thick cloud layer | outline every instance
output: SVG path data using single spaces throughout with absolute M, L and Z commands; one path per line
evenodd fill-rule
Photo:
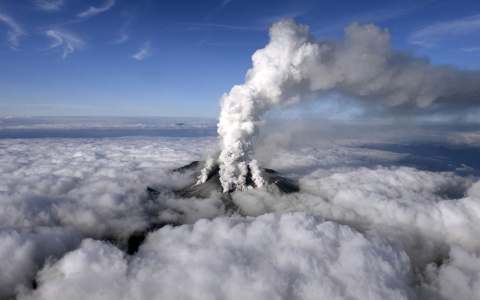
M 114 137 L 137 136 L 160 136 L 181 137 L 216 136 L 216 120 L 203 118 L 169 118 L 147 117 L 140 118 L 136 117 L 8 117 L 4 118 L 0 118 L 0 138 L 44 138 L 48 137 L 53 138 L 97 138 Z
M 480 292 L 480 257 L 467 251 L 458 245 L 453 245 L 450 252 L 450 257 L 446 264 L 439 266 L 432 264 L 427 267 L 424 286 L 424 294 L 431 299 L 456 299 L 473 300 L 478 299 Z
M 217 143 L 215 138 L 165 138 L 141 137 L 94 139 L 34 139 L 0 140 L 0 257 L 4 263 L 0 268 L 0 299 L 46 299 L 82 297 L 92 299 L 146 299 L 209 298 L 318 298 L 320 294 L 330 298 L 397 299 L 477 299 L 480 268 L 476 262 L 479 256 L 480 180 L 459 167 L 471 165 L 464 157 L 446 158 L 429 150 L 429 156 L 407 167 L 401 166 L 411 154 L 394 152 L 401 146 L 393 143 L 388 151 L 372 146 L 390 133 L 343 138 L 324 125 L 322 135 L 293 133 L 289 143 L 277 143 L 280 149 L 265 162 L 270 167 L 300 182 L 301 193 L 279 196 L 272 195 L 261 189 L 235 192 L 232 199 L 245 217 L 237 215 L 226 216 L 223 202 L 216 194 L 207 199 L 185 199 L 174 195 L 172 191 L 196 182 L 193 174 L 170 172 L 175 168 L 202 158 L 203 150 Z M 152 230 L 136 254 L 128 255 L 124 244 L 131 234 Z M 449 172 L 421 170 L 431 160 L 442 163 Z M 158 199 L 150 199 L 145 191 L 147 185 L 161 191 Z M 274 133 L 260 142 L 282 137 Z M 158 228 L 166 223 L 184 226 Z
M 2 262 L 0 265 L 0 299 L 7 299 L 12 297 L 24 288 L 32 286 L 34 277 L 39 267 L 44 263 L 46 258 L 59 258 L 66 253 L 77 248 L 80 242 L 83 237 L 71 227 L 38 227 L 31 231 L 25 230 L 16 231 L 18 230 L 6 229 L 0 230 L 0 259 Z
M 171 169 L 181 166 L 201 157 L 201 151 L 212 143 L 214 139 L 158 139 L 128 139 L 80 140 L 76 139 L 64 140 L 0 140 L 2 155 L 0 159 L 0 226 L 18 229 L 57 225 L 71 225 L 86 236 L 98 238 L 104 237 L 125 238 L 137 231 L 146 229 L 151 221 L 148 211 L 158 211 L 169 207 L 170 202 L 174 208 L 170 214 L 164 213 L 166 220 L 156 216 L 158 222 L 172 222 L 182 218 L 191 221 L 196 218 L 209 217 L 222 211 L 220 200 L 211 199 L 200 201 L 191 201 L 187 204 L 180 205 L 171 199 L 173 195 L 167 195 L 160 201 L 149 201 L 145 192 L 147 186 L 159 189 L 176 190 L 194 182 L 188 174 L 170 173 Z M 184 210 L 190 210 L 192 214 L 184 214 Z
M 147 138 L 121 138 L 117 139 L 48 139 L 0 140 L 0 255 L 4 263 L 0 267 L 0 299 L 7 299 L 22 287 L 31 287 L 37 270 L 49 256 L 60 257 L 65 253 L 76 248 L 83 236 L 99 239 L 108 239 L 120 244 L 135 232 L 141 232 L 156 224 L 171 223 L 190 223 L 202 218 L 212 218 L 224 212 L 223 203 L 218 199 L 180 199 L 171 192 L 194 182 L 190 174 L 171 173 L 171 169 L 201 158 L 201 152 L 215 141 L 211 138 L 193 139 Z M 149 199 L 146 193 L 147 186 L 166 191 L 160 199 Z
M 85 239 L 81 248 L 68 254 L 58 262 L 43 269 L 38 276 L 40 287 L 27 299 L 223 299 L 316 299 L 320 298 L 341 299 L 408 299 L 413 297 L 413 291 L 408 286 L 409 279 L 408 258 L 403 251 L 393 248 L 379 236 L 373 233 L 364 236 L 348 227 L 331 222 L 325 222 L 320 218 L 304 213 L 279 215 L 269 214 L 256 218 L 218 218 L 212 221 L 203 220 L 196 223 L 175 228 L 166 227 L 150 235 L 147 241 L 135 256 L 127 260 L 119 250 L 108 244 Z
M 314 98 L 317 92 L 335 92 L 390 106 L 401 106 L 428 107 L 435 102 L 455 104 L 478 104 L 480 97 L 480 73 L 472 71 L 459 71 L 447 66 L 432 66 L 427 59 L 414 58 L 410 54 L 393 50 L 391 46 L 389 33 L 372 24 L 366 25 L 353 24 L 346 28 L 344 40 L 316 40 L 308 33 L 308 26 L 297 24 L 292 20 L 283 20 L 273 25 L 270 30 L 270 43 L 264 48 L 259 50 L 252 56 L 253 66 L 247 73 L 244 85 L 235 85 L 229 93 L 224 95 L 221 100 L 222 109 L 218 126 L 218 132 L 221 136 L 220 153 L 218 157 L 222 184 L 224 191 L 245 190 L 248 167 L 252 168 L 257 164 L 250 156 L 253 152 L 252 137 L 258 134 L 258 127 L 261 123 L 260 117 L 274 105 L 287 106 L 300 101 Z M 207 164 L 205 174 L 212 165 Z M 202 176 L 199 181 L 204 181 L 206 176 Z M 256 185 L 262 186 L 260 181 Z
M 256 190 L 235 194 L 234 201 L 247 215 L 261 215 L 267 212 L 281 213 L 295 211 L 309 211 L 320 215 L 327 219 L 349 225 L 363 232 L 372 229 L 382 233 L 391 243 L 405 249 L 416 267 L 421 267 L 429 262 L 446 257 L 450 243 L 457 243 L 476 253 L 480 253 L 480 243 L 477 238 L 480 234 L 480 203 L 478 198 L 467 197 L 455 200 L 446 199 L 446 194 L 461 195 L 470 184 L 471 180 L 448 173 L 423 172 L 411 168 L 402 167 L 390 169 L 383 168 L 371 169 L 361 168 L 353 171 L 339 169 L 328 172 L 322 170 L 300 179 L 302 194 L 277 197 L 261 190 Z

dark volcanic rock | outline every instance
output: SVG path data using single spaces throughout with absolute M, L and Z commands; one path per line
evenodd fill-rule
M 212 193 L 219 195 L 225 206 L 226 211 L 230 211 L 239 212 L 239 210 L 232 200 L 231 193 L 235 191 L 231 191 L 223 194 L 223 188 L 220 181 L 219 166 L 217 165 L 208 175 L 206 182 L 198 185 L 194 184 L 191 185 L 175 192 L 175 194 L 181 197 L 188 198 L 194 197 L 199 198 L 208 198 L 212 196 Z M 266 183 L 263 188 L 274 194 L 279 195 L 299 192 L 299 187 L 297 183 L 289 179 L 283 177 L 278 173 L 271 169 L 260 168 L 262 176 Z M 193 175 L 196 179 L 199 176 L 204 164 L 200 161 L 194 161 L 191 163 L 172 171 L 177 172 L 195 171 Z M 157 198 L 161 193 L 147 186 L 147 195 L 149 199 L 153 200 Z M 246 180 L 247 186 L 253 188 L 257 188 L 257 187 L 252 179 L 251 173 L 249 169 Z
M 262 176 L 267 183 L 265 188 L 270 192 L 278 194 L 287 194 L 292 193 L 299 192 L 299 187 L 297 183 L 293 181 L 283 177 L 275 171 L 271 169 L 267 169 L 261 168 Z
M 193 197 L 202 198 L 206 198 L 211 197 L 212 193 L 216 193 L 220 195 L 220 199 L 221 199 L 225 206 L 226 211 L 232 211 L 239 212 L 238 208 L 233 202 L 230 193 L 222 193 L 223 189 L 220 182 L 219 172 L 219 168 L 217 165 L 208 175 L 207 180 L 205 183 L 197 185 L 195 184 L 189 186 L 176 192 L 176 194 L 182 197 L 187 198 Z M 192 170 L 196 171 L 194 175 L 196 177 L 198 177 L 203 166 L 200 161 L 195 161 L 190 164 L 173 171 L 184 172 L 188 170 Z
M 231 193 L 234 192 L 223 193 L 223 187 L 221 186 L 219 172 L 220 168 L 217 165 L 208 175 L 206 182 L 198 185 L 194 184 L 184 188 L 175 192 L 175 194 L 181 197 L 188 198 L 194 197 L 199 198 L 210 198 L 213 192 L 219 195 L 225 206 L 226 212 L 236 212 L 241 214 L 241 212 L 232 200 Z M 275 170 L 261 168 L 261 174 L 266 183 L 263 188 L 272 193 L 278 195 L 299 192 L 299 188 L 297 183 L 281 176 Z M 148 229 L 144 231 L 134 233 L 121 245 L 130 256 L 137 252 L 139 247 L 144 241 L 148 233 L 167 225 L 175 226 L 180 224 L 164 223 L 152 223 Z M 173 170 L 175 172 L 194 172 L 193 176 L 197 179 L 205 163 L 199 161 L 195 161 L 187 165 Z M 148 201 L 154 201 L 159 197 L 166 194 L 171 195 L 172 191 L 158 191 L 147 186 L 146 193 Z M 248 187 L 257 188 L 252 179 L 252 176 L 249 170 L 246 181 Z M 147 215 L 150 214 L 147 206 L 146 211 Z M 151 215 L 157 214 L 155 210 Z
M 148 199 L 150 200 L 154 200 L 158 198 L 158 197 L 161 193 L 158 191 L 149 187 L 148 185 L 147 187 L 147 191 L 146 189 Z
M 172 170 L 175 172 L 184 172 L 190 170 L 196 170 L 198 169 L 200 165 L 200 161 L 193 161 L 193 162 L 189 164 L 179 168 Z
M 189 186 L 183 189 L 176 192 L 176 194 L 185 197 L 191 197 L 206 198 L 210 197 L 212 192 L 217 192 L 222 193 L 223 189 L 220 182 L 219 172 L 219 168 L 217 165 L 208 175 L 207 180 L 205 183 L 197 185 L 195 184 Z M 199 173 L 194 174 L 198 175 Z
M 227 198 L 231 199 L 230 193 L 223 193 L 223 189 L 220 182 L 219 170 L 219 166 L 216 166 L 209 174 L 206 182 L 198 185 L 194 184 L 176 192 L 177 195 L 184 197 L 188 197 L 209 198 L 212 192 L 217 192 L 222 194 L 222 198 Z M 276 194 L 285 194 L 298 192 L 299 188 L 297 183 L 281 176 L 275 170 L 261 168 L 261 174 L 266 182 L 265 187 L 267 191 Z M 192 170 L 196 171 L 195 175 L 198 177 L 200 169 L 204 166 L 200 161 L 195 161 L 190 164 L 173 171 L 182 172 Z M 257 188 L 252 179 L 252 175 L 249 169 L 246 180 L 247 185 L 253 188 Z

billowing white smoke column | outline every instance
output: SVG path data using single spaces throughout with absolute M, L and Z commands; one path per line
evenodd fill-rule
M 252 153 L 252 137 L 257 134 L 261 116 L 274 105 L 288 106 L 304 99 L 311 99 L 317 91 L 334 91 L 351 96 L 384 103 L 391 106 L 407 104 L 419 107 L 426 107 L 438 100 L 445 102 L 460 102 L 478 101 L 480 78 L 478 72 L 461 72 L 446 66 L 431 66 L 428 60 L 415 58 L 409 54 L 392 50 L 388 31 L 371 24 L 362 26 L 354 23 L 345 29 L 345 40 L 337 41 L 316 41 L 308 32 L 308 26 L 296 23 L 292 20 L 284 20 L 274 24 L 270 30 L 270 42 L 265 48 L 258 50 L 252 57 L 254 67 L 247 72 L 245 84 L 234 86 L 228 94 L 224 94 L 220 101 L 222 108 L 218 128 L 221 139 L 221 152 L 218 158 L 220 166 L 220 179 L 225 192 L 246 189 L 246 177 L 249 166 L 252 171 L 252 178 L 257 186 L 262 186 L 263 182 L 259 174 L 257 163 L 249 157 Z M 215 158 L 209 157 L 198 183 L 205 182 L 209 171 L 215 163 Z

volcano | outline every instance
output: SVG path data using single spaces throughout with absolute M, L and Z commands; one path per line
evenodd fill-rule
M 193 197 L 202 198 L 206 198 L 211 197 L 213 193 L 221 194 L 221 199 L 225 204 L 227 209 L 231 209 L 238 211 L 232 200 L 231 195 L 235 190 L 223 194 L 223 189 L 220 180 L 219 171 L 221 166 L 217 165 L 209 172 L 207 179 L 204 183 L 191 185 L 175 192 L 179 196 L 187 198 Z M 261 168 L 261 175 L 265 182 L 263 188 L 269 192 L 278 195 L 299 192 L 299 187 L 297 183 L 292 180 L 283 177 L 277 172 L 271 169 Z M 197 179 L 205 162 L 195 161 L 172 171 L 179 172 L 194 171 L 193 177 L 194 175 Z M 246 178 L 246 186 L 253 189 L 258 188 L 252 179 L 252 175 L 249 168 Z

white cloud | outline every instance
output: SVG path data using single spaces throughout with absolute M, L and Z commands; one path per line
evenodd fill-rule
M 202 158 L 204 150 L 216 144 L 216 137 L 175 138 L 137 137 L 90 139 L 69 138 L 55 139 L 0 139 L 0 259 L 5 262 L 0 267 L 0 299 L 110 298 L 121 299 L 168 299 L 209 297 L 226 298 L 315 298 L 328 294 L 330 299 L 415 299 L 425 295 L 437 298 L 455 299 L 454 295 L 461 295 L 467 298 L 477 294 L 480 223 L 479 179 L 448 172 L 428 172 L 409 167 L 384 167 L 397 164 L 404 158 L 403 154 L 366 148 L 357 140 L 342 138 L 335 128 L 325 125 L 320 133 L 307 135 L 300 141 L 296 140 L 302 133 L 291 132 L 291 143 L 277 143 L 278 150 L 266 147 L 264 152 L 276 153 L 270 160 L 270 167 L 300 179 L 301 193 L 274 196 L 261 189 L 235 193 L 232 197 L 245 216 L 226 216 L 223 202 L 214 195 L 208 199 L 185 199 L 174 196 L 171 192 L 196 181 L 191 173 L 181 174 L 169 172 L 174 168 Z M 77 130 L 88 123 L 80 117 L 75 124 L 49 122 L 32 119 L 19 120 L 1 119 L 0 130 L 26 130 L 30 129 Z M 137 254 L 129 256 L 123 251 L 126 239 L 133 233 L 163 223 L 188 224 L 175 227 L 167 226 L 149 234 Z M 136 121 L 119 124 L 98 118 L 89 128 L 142 128 L 142 124 Z M 364 143 L 394 136 L 368 127 Z M 145 193 L 146 185 L 162 191 L 158 199 L 150 200 Z M 170 121 L 151 127 L 147 130 L 166 129 Z M 30 288 L 35 277 L 39 284 L 35 291 Z M 437 267 L 431 263 L 442 261 L 442 265 Z M 50 255 L 60 259 L 48 261 Z M 9 274 L 10 278 L 2 279 L 2 274 Z M 186 121 L 185 126 L 195 127 Z M 77 247 L 83 237 L 87 238 Z
M 126 133 L 130 129 L 138 129 L 161 130 L 166 133 L 170 129 L 172 133 L 177 129 L 199 130 L 200 131 L 216 129 L 216 124 L 214 119 L 182 118 L 160 118 L 124 117 L 33 117 L 14 117 L 0 118 L 0 130 L 55 130 L 70 129 L 99 130 L 124 129 Z M 93 109 L 93 106 L 85 106 L 88 108 Z M 66 135 L 73 137 L 75 135 Z M 77 108 L 81 108 L 80 104 Z
M 449 254 L 449 259 L 439 266 L 433 263 L 428 266 L 426 272 L 423 286 L 426 290 L 425 294 L 431 299 L 453 299 L 476 300 L 480 294 L 480 256 L 470 253 L 458 245 L 453 245 Z
M 467 196 L 475 197 L 480 199 L 480 181 L 478 181 L 469 188 L 466 193 Z
M 87 10 L 78 14 L 77 16 L 81 18 L 86 18 L 91 17 L 98 14 L 108 10 L 115 5 L 116 1 L 117 0 L 106 0 L 106 1 L 103 6 L 98 7 L 94 7 L 92 6 Z
M 474 47 L 472 48 L 462 48 L 459 50 L 466 52 L 476 52 L 480 51 L 480 47 Z
M 465 145 L 473 147 L 477 147 L 480 146 L 480 131 L 475 131 L 471 132 L 457 132 L 451 133 L 448 135 L 448 139 L 450 143 L 458 145 Z
M 416 268 L 422 268 L 429 262 L 446 255 L 446 250 L 451 243 L 457 243 L 472 252 L 480 253 L 480 242 L 474 237 L 480 235 L 480 199 L 471 196 L 454 200 L 446 199 L 446 195 L 463 195 L 472 183 L 471 179 L 462 177 L 446 172 L 442 173 L 419 171 L 412 168 L 395 168 L 358 169 L 346 168 L 333 169 L 329 171 L 319 170 L 300 179 L 302 194 L 277 197 L 260 190 L 255 190 L 234 194 L 234 201 L 246 215 L 259 215 L 270 212 L 280 213 L 294 211 L 308 211 L 320 215 L 324 218 L 352 226 L 358 230 L 364 231 L 373 229 L 379 232 L 393 244 L 399 246 L 407 252 Z
M 30 287 L 37 271 L 44 263 L 47 258 L 60 258 L 63 254 L 76 248 L 80 243 L 82 236 L 70 227 L 37 227 L 33 231 L 4 229 L 0 230 L 0 258 L 2 262 L 0 265 L 0 299 L 10 299 L 21 289 Z
M 146 42 L 140 49 L 138 53 L 134 54 L 132 57 L 140 61 L 154 54 L 154 49 L 152 49 L 151 44 L 150 42 Z
M 129 35 L 127 33 L 126 29 L 123 29 L 120 33 L 118 37 L 113 43 L 114 44 L 120 44 L 125 42 L 129 39 Z
M 266 27 L 239 26 L 223 24 L 213 23 L 180 23 L 176 26 L 172 28 L 181 31 L 207 31 L 215 29 L 226 30 L 250 31 L 262 31 L 266 30 Z
M 65 0 L 35 0 L 34 2 L 37 6 L 39 8 L 46 11 L 51 12 L 57 11 L 65 4 Z
M 4 22 L 10 29 L 7 33 L 8 35 L 8 40 L 11 46 L 11 49 L 17 51 L 18 49 L 18 38 L 23 35 L 27 35 L 26 34 L 20 25 L 14 20 L 9 16 L 4 14 L 0 13 L 0 21 Z
M 109 140 L 83 140 L 71 139 L 66 146 L 65 140 L 44 139 L 32 144 L 27 140 L 20 142 L 13 140 L 4 140 L 0 143 L 6 151 L 0 160 L 0 227 L 8 227 L 18 229 L 52 225 L 72 226 L 86 236 L 97 238 L 114 237 L 120 239 L 126 238 L 135 231 L 144 230 L 153 222 L 193 222 L 200 218 L 217 216 L 224 212 L 221 201 L 215 198 L 202 200 L 188 199 L 179 199 L 168 193 L 156 201 L 148 202 L 145 192 L 147 186 L 162 189 L 176 190 L 194 182 L 187 174 L 171 173 L 170 170 L 200 158 L 203 150 L 213 143 L 214 138 L 190 139 L 166 138 L 130 138 Z M 155 213 L 154 217 L 149 216 L 146 210 L 146 205 L 151 213 Z M 183 145 L 181 150 L 177 145 Z
M 9 299 L 20 291 L 18 287 L 28 288 L 47 256 L 58 257 L 75 248 L 74 240 L 79 242 L 80 232 L 85 236 L 100 239 L 108 239 L 122 244 L 133 232 L 147 229 L 151 224 L 168 222 L 181 223 L 190 223 L 202 218 L 213 218 L 224 213 L 223 204 L 219 199 L 182 199 L 174 197 L 170 192 L 164 193 L 160 200 L 148 200 L 145 190 L 148 185 L 160 189 L 176 190 L 195 181 L 187 174 L 172 173 L 168 171 L 200 158 L 203 150 L 213 144 L 215 138 L 182 139 L 174 138 L 121 138 L 117 139 L 74 139 L 0 140 L 0 240 L 0 257 L 4 263 L 0 267 L 0 299 Z M 8 279 L 2 280 L 2 274 L 8 274 Z M 50 232 L 48 237 L 44 237 L 46 232 Z
M 478 34 L 480 31 L 480 14 L 460 19 L 454 21 L 438 23 L 421 29 L 414 32 L 409 36 L 408 42 L 414 44 L 427 47 L 431 47 L 444 39 L 448 39 L 454 36 L 473 34 Z
M 257 218 L 223 217 L 212 221 L 202 220 L 192 225 L 186 225 L 174 228 L 166 227 L 150 234 L 138 253 L 127 260 L 121 252 L 109 244 L 85 239 L 81 248 L 68 254 L 55 264 L 48 266 L 38 274 L 39 287 L 27 299 L 94 299 L 98 298 L 115 299 L 312 299 L 320 298 L 341 299 L 410 299 L 414 291 L 408 286 L 409 278 L 408 258 L 402 250 L 393 248 L 383 239 L 374 233 L 363 235 L 346 226 L 330 222 L 306 213 L 295 213 L 280 215 L 268 214 Z
M 80 38 L 74 34 L 65 30 L 61 29 L 50 29 L 45 32 L 45 34 L 52 39 L 52 43 L 46 50 L 57 48 L 62 49 L 62 58 L 66 58 L 68 54 L 73 52 L 76 49 L 84 47 L 86 43 Z
M 130 14 L 127 12 L 123 12 L 122 15 L 123 19 L 124 17 L 124 22 L 122 27 L 118 34 L 117 39 L 112 42 L 112 44 L 120 44 L 125 42 L 130 38 L 129 33 L 129 28 L 134 17 Z

